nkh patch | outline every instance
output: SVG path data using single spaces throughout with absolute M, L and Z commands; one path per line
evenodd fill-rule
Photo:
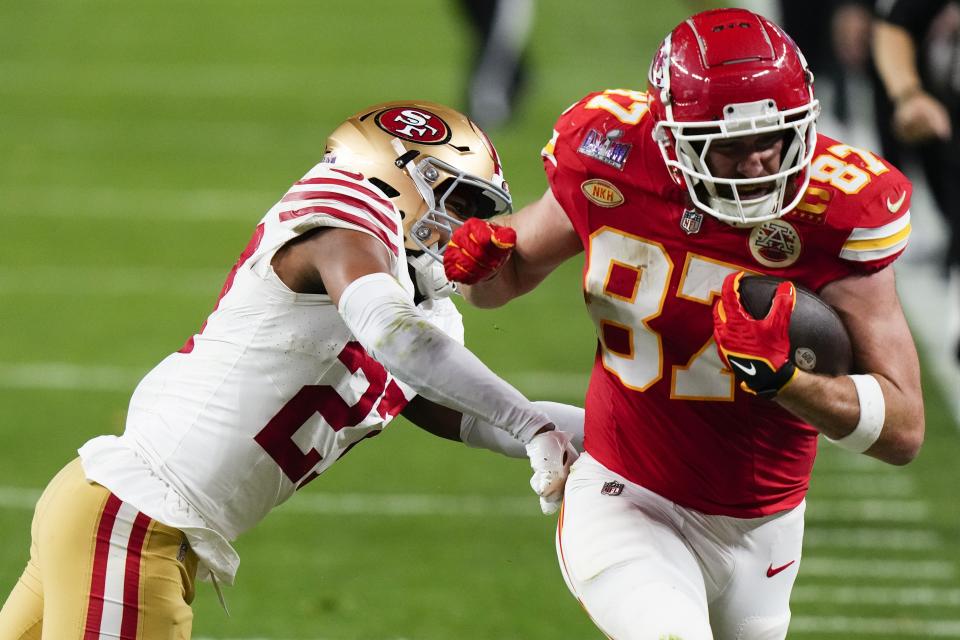
M 599 206 L 607 208 L 616 207 L 624 203 L 624 197 L 620 190 L 611 182 L 601 179 L 591 179 L 581 183 L 581 191 L 587 198 Z
M 595 159 L 619 170 L 623 169 L 632 145 L 616 141 L 623 133 L 618 129 L 612 130 L 605 135 L 594 129 L 590 129 L 578 149 L 578 153 Z
M 686 209 L 683 212 L 680 222 L 680 228 L 688 235 L 699 233 L 702 225 L 704 214 L 696 209 Z
M 622 492 L 625 486 L 624 484 L 616 481 L 610 481 L 603 484 L 601 491 L 601 495 L 614 496 L 619 496 Z

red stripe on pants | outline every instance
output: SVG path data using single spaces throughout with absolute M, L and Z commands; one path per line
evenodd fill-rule
M 97 531 L 87 616 L 85 624 L 84 640 L 99 640 L 103 609 L 103 601 L 106 579 L 106 571 L 113 528 L 117 513 L 122 503 L 119 498 L 111 494 L 106 501 Z
M 150 518 L 142 513 L 138 513 L 133 526 L 128 544 L 124 579 L 123 600 L 123 611 L 120 635 L 120 640 L 136 640 L 139 609 L 140 566 L 141 554 Z

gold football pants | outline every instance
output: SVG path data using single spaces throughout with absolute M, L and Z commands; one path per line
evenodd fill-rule
M 127 640 L 188 640 L 191 636 L 193 600 L 197 558 L 181 532 L 149 518 L 101 486 L 87 481 L 78 458 L 58 472 L 37 503 L 32 523 L 30 556 L 25 570 L 0 611 L 0 640 L 99 640 L 105 638 Z

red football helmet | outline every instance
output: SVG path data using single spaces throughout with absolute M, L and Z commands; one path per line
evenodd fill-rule
M 751 225 L 782 216 L 798 204 L 809 181 L 809 168 L 816 140 L 815 123 L 820 107 L 813 93 L 813 77 L 800 50 L 786 33 L 764 17 L 743 9 L 717 9 L 696 14 L 676 27 L 662 42 L 649 69 L 650 109 L 655 121 L 654 138 L 659 143 L 663 158 L 677 183 L 686 186 L 695 205 L 726 223 Z M 722 178 L 713 175 L 706 159 L 712 141 L 769 133 L 784 131 L 784 140 L 779 173 L 756 178 Z

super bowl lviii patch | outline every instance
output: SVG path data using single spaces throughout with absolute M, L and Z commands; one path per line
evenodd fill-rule
M 623 133 L 619 130 L 613 130 L 605 135 L 594 129 L 590 129 L 578 149 L 578 153 L 595 159 L 619 170 L 623 169 L 632 145 L 626 143 L 616 141 Z

